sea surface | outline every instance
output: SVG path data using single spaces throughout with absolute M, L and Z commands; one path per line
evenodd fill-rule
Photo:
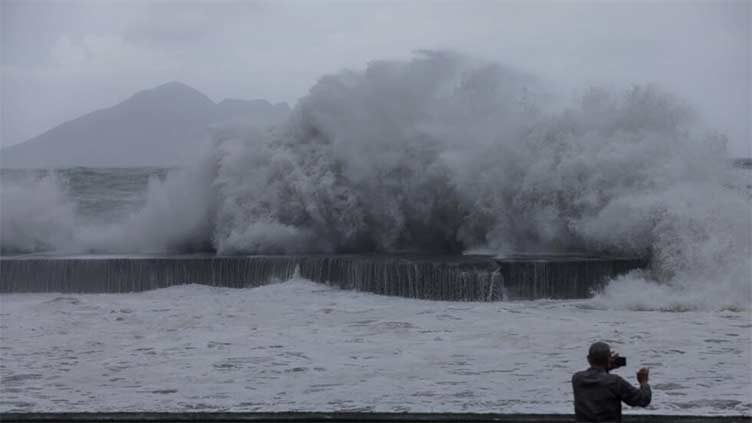
M 568 413 L 572 411 L 571 374 L 586 367 L 587 346 L 595 340 L 604 340 L 628 359 L 628 366 L 615 372 L 633 382 L 638 366 L 650 367 L 653 402 L 646 410 L 626 408 L 625 413 L 687 414 L 750 414 L 750 317 L 748 312 L 671 312 L 610 310 L 593 301 L 533 301 L 502 303 L 463 303 L 422 301 L 338 290 L 303 280 L 295 280 L 253 289 L 234 289 L 189 285 L 133 294 L 78 295 L 42 294 L 1 295 L 2 411 L 356 411 L 435 411 Z
M 66 200 L 74 206 L 77 215 L 91 223 L 109 223 L 119 221 L 138 210 L 145 204 L 148 185 L 150 180 L 163 181 L 170 169 L 151 167 L 127 168 L 102 168 L 75 167 L 60 169 L 0 169 L 0 187 L 9 185 L 16 186 L 25 184 L 33 188 L 35 182 L 45 179 L 53 179 L 62 192 Z
M 589 300 L 482 303 L 438 302 L 389 297 L 334 289 L 305 280 L 297 279 L 248 290 L 189 285 L 132 294 L 0 294 L 0 411 L 432 411 L 572 413 L 571 374 L 586 367 L 587 348 L 593 341 L 604 340 L 628 359 L 628 366 L 615 372 L 634 383 L 634 372 L 643 365 L 650 368 L 654 402 L 646 409 L 625 408 L 626 413 L 681 414 L 752 414 L 752 316 L 749 309 L 657 311 L 640 306 L 642 298 L 597 298 Z M 148 185 L 164 179 L 168 169 L 96 169 L 76 168 L 47 173 L 43 171 L 1 171 L 3 183 L 53 176 L 80 218 L 106 224 L 126 217 L 144 206 Z
M 408 60 L 372 61 L 365 68 L 322 76 L 298 103 L 290 119 L 271 129 L 241 122 L 215 127 L 203 158 L 182 169 L 75 169 L 0 172 L 0 254 L 176 254 L 197 252 L 220 255 L 373 252 L 466 253 L 475 249 L 494 254 L 579 252 L 650 257 L 650 268 L 616 277 L 590 300 L 477 303 L 431 302 L 338 290 L 297 279 L 250 290 L 188 285 L 139 293 L 108 295 L 9 294 L 0 296 L 0 411 L 318 410 L 572 412 L 571 374 L 586 367 L 585 353 L 592 342 L 604 339 L 627 358 L 629 366 L 616 372 L 633 381 L 638 366 L 650 367 L 655 395 L 649 408 L 628 413 L 752 414 L 752 284 L 752 172 L 747 161 L 728 162 L 722 128 L 708 128 L 680 97 L 654 85 L 577 90 L 582 94 L 557 99 L 544 77 L 525 74 L 503 64 L 481 63 L 450 52 L 422 52 Z

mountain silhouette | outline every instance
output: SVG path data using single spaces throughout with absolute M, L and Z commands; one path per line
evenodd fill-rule
M 228 99 L 216 103 L 198 90 L 179 82 L 170 82 L 151 89 L 141 91 L 113 107 L 98 110 L 59 125 L 42 134 L 22 143 L 5 148 L 0 151 L 0 164 L 4 167 L 23 168 L 54 168 L 76 166 L 109 167 L 154 166 L 173 166 L 185 164 L 199 156 L 203 146 L 209 139 L 209 127 L 226 122 L 246 122 L 250 125 L 270 125 L 280 123 L 289 115 L 289 107 L 286 103 L 272 104 L 265 100 L 248 100 Z

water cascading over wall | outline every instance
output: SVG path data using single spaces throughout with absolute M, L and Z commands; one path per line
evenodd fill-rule
M 0 258 L 0 293 L 23 292 L 112 293 L 136 292 L 192 283 L 235 288 L 255 287 L 286 280 L 296 275 L 335 287 L 385 295 L 434 300 L 467 301 L 490 301 L 547 298 L 587 298 L 612 277 L 646 265 L 644 260 L 633 258 L 543 257 L 518 257 L 496 258 L 488 256 L 458 256 L 448 257 L 405 255 L 331 255 L 255 256 L 103 256 L 62 257 L 33 255 Z

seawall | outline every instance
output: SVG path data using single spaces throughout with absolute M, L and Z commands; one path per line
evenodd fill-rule
M 635 258 L 564 256 L 513 256 L 502 258 L 487 256 L 354 255 L 234 256 L 190 255 L 164 256 L 60 256 L 26 255 L 20 256 L 0 257 L 0 292 L 7 293 L 17 292 L 115 293 L 136 292 L 190 283 L 239 288 L 254 287 L 288 279 L 297 274 L 308 279 L 342 289 L 352 289 L 376 294 L 435 300 L 468 301 L 490 301 L 547 298 L 567 299 L 588 297 L 612 277 L 646 265 L 646 260 Z

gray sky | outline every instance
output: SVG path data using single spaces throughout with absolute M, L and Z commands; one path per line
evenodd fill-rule
M 580 86 L 591 84 L 619 87 L 638 83 L 655 82 L 669 88 L 690 103 L 704 116 L 706 124 L 729 135 L 732 155 L 752 156 L 750 136 L 750 77 L 752 1 L 518 1 L 278 1 L 160 1 L 0 0 L 2 40 L 0 62 L 2 122 L 2 146 L 21 142 L 73 117 L 120 102 L 136 91 L 174 80 L 185 82 L 217 100 L 227 97 L 257 98 L 294 103 L 323 74 L 347 68 L 362 68 L 369 60 L 407 57 L 416 49 L 454 49 L 467 54 L 516 66 L 558 83 L 565 94 L 574 96 Z

